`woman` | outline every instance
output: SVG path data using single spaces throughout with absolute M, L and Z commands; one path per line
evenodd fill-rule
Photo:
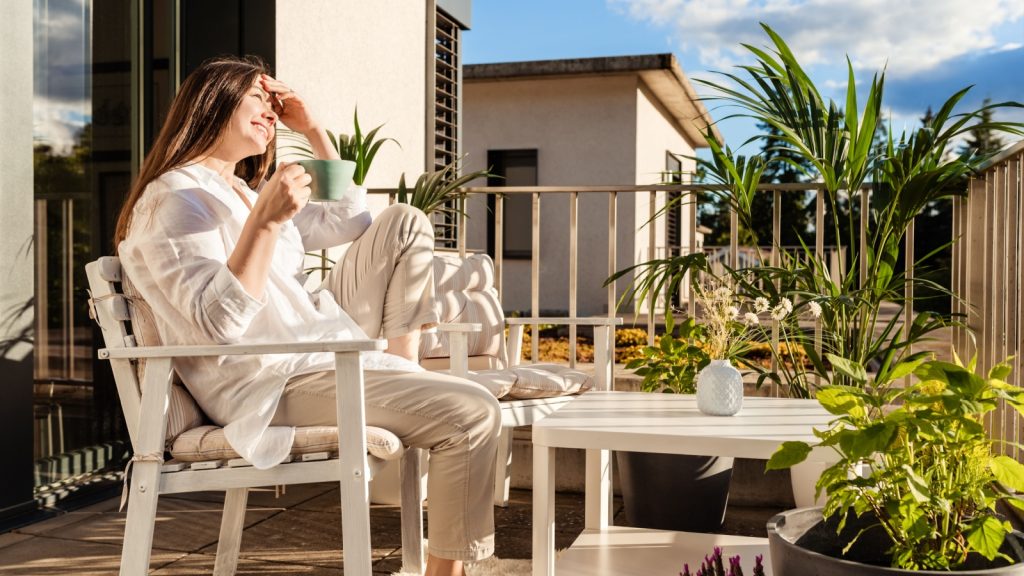
M 297 164 L 283 164 L 264 182 L 274 155 L 275 126 L 278 120 L 308 137 L 317 158 L 338 158 L 324 131 L 313 118 L 302 99 L 255 61 L 223 57 L 203 64 L 186 79 L 120 213 L 115 239 L 125 272 L 152 309 L 165 345 L 329 340 L 374 337 L 388 338 L 387 353 L 364 356 L 366 423 L 393 431 L 408 445 L 429 449 L 429 550 L 427 574 L 463 574 L 462 562 L 483 560 L 493 552 L 493 511 L 490 498 L 500 418 L 497 402 L 483 387 L 462 379 L 423 371 L 416 363 L 420 329 L 437 322 L 433 306 L 432 226 L 423 213 L 402 204 L 390 207 L 371 223 L 364 196 L 332 203 L 309 203 L 311 177 Z M 333 354 L 300 354 L 184 359 L 175 363 L 177 373 L 208 416 L 222 426 L 233 448 L 256 467 L 273 467 L 289 453 L 296 425 L 336 425 Z M 311 294 L 303 288 L 303 253 L 352 241 L 320 291 Z

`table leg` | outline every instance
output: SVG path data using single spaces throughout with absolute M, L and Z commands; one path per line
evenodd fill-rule
M 611 525 L 612 509 L 612 496 L 610 454 L 608 450 L 587 449 L 586 454 L 585 516 L 585 529 L 605 529 Z
M 533 576 L 554 576 L 554 552 L 555 544 L 554 533 L 555 487 L 555 448 L 533 444 L 533 515 L 532 570 Z

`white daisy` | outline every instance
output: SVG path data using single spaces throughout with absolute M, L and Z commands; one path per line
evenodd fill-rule
M 793 310 L 793 304 L 789 298 L 783 297 L 780 301 L 780 305 L 784 307 L 787 313 L 791 313 Z
M 785 318 L 788 312 L 784 304 L 781 303 L 774 308 L 773 308 L 771 312 L 771 316 L 773 320 L 779 321 Z
M 821 313 L 822 313 L 822 309 L 821 305 L 817 302 L 811 301 L 808 305 L 810 311 L 813 317 L 816 318 L 820 317 Z
M 743 318 L 745 324 L 751 326 L 757 326 L 759 323 L 759 319 L 756 314 L 751 312 L 747 312 Z
M 740 312 L 737 306 L 729 306 L 726 310 L 727 314 L 730 319 L 736 319 L 739 315 Z
M 754 301 L 754 307 L 755 311 L 759 313 L 768 311 L 770 308 L 770 304 L 767 298 L 761 297 L 757 297 Z

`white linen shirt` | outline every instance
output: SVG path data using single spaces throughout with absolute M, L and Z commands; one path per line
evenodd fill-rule
M 196 163 L 167 172 L 148 185 L 134 209 L 130 230 L 118 249 L 123 269 L 152 310 L 162 342 L 167 345 L 291 342 L 367 338 L 363 332 L 335 301 L 327 289 L 311 293 L 304 289 L 304 253 L 349 242 L 359 237 L 372 221 L 366 207 L 365 190 L 350 198 L 336 202 L 310 203 L 280 229 L 263 298 L 257 299 L 248 294 L 226 264 L 237 243 L 251 210 L 217 172 Z M 225 428 L 225 437 L 236 452 L 257 468 L 268 468 L 282 461 L 290 452 L 295 429 L 269 426 L 287 379 L 300 374 L 334 369 L 333 353 L 174 358 L 174 368 L 207 416 Z M 396 356 L 377 353 L 363 355 L 364 369 L 422 370 L 418 365 Z M 237 177 L 236 184 L 254 205 L 259 196 Z

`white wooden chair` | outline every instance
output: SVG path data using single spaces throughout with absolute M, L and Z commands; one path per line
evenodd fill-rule
M 110 360 L 134 453 L 126 475 L 130 475 L 129 500 L 120 574 L 136 576 L 148 571 L 159 494 L 220 490 L 226 493 L 214 572 L 218 576 L 236 573 L 248 492 L 252 487 L 332 481 L 340 482 L 345 573 L 368 576 L 372 570 L 367 480 L 389 459 L 401 458 L 403 571 L 420 573 L 423 568 L 421 493 L 419 482 L 422 452 L 418 450 L 403 451 L 401 444 L 391 432 L 365 427 L 362 365 L 359 360 L 360 352 L 384 349 L 386 343 L 380 340 L 246 345 L 160 346 L 139 345 L 140 324 L 153 324 L 146 305 L 131 293 L 127 296 L 121 291 L 123 278 L 119 259 L 108 256 L 86 265 L 91 292 L 90 307 L 102 330 L 106 348 L 99 351 L 100 358 Z M 216 458 L 198 461 L 164 460 L 168 418 L 180 420 L 182 415 L 174 413 L 185 387 L 173 383 L 172 359 L 177 357 L 264 354 L 306 353 L 327 352 L 335 353 L 339 427 L 328 428 L 330 448 L 295 445 L 292 459 L 267 470 L 258 470 L 239 458 L 226 458 L 222 448 Z M 209 438 L 212 427 L 195 431 L 204 438 Z M 297 428 L 297 438 L 309 438 L 302 428 Z M 375 439 L 368 454 L 367 434 Z M 323 430 L 315 431 L 324 442 Z
M 612 386 L 612 366 L 614 362 L 614 327 L 622 324 L 622 319 L 614 317 L 551 317 L 505 318 L 494 284 L 494 262 L 485 254 L 473 254 L 463 259 L 456 254 L 436 254 L 434 271 L 438 298 L 442 307 L 441 328 L 436 335 L 425 335 L 421 351 L 421 365 L 430 370 L 447 370 L 456 375 L 467 377 L 470 370 L 504 369 L 523 365 L 521 359 L 525 326 L 536 324 L 591 326 L 594 332 L 594 367 L 592 390 L 610 390 Z M 575 394 L 525 399 L 499 398 L 502 414 L 502 426 L 497 457 L 493 502 L 496 506 L 508 506 L 514 428 L 531 425 L 570 402 Z

